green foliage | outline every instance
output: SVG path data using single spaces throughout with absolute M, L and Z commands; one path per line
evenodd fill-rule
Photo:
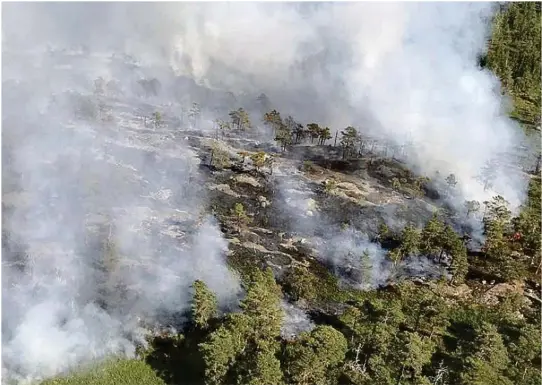
M 448 317 L 448 306 L 438 294 L 426 287 L 418 287 L 408 281 L 403 283 L 399 287 L 399 292 L 403 311 L 405 315 L 406 323 L 411 330 L 434 339 L 436 335 L 441 335 L 449 324 Z
M 423 177 L 423 176 L 415 179 L 413 184 L 415 195 L 419 197 L 423 197 L 424 193 L 424 189 L 427 185 L 427 183 L 431 180 L 427 177 Z
M 319 326 L 309 333 L 305 332 L 300 335 L 297 340 L 287 345 L 285 351 L 285 372 L 290 383 L 294 383 L 302 385 L 325 384 L 332 382 L 333 368 L 337 367 L 344 360 L 347 349 L 347 342 L 345 338 L 341 333 L 330 326 Z
M 324 127 L 326 128 L 321 128 L 318 133 L 319 140 L 319 144 L 321 145 L 325 144 L 326 141 L 332 138 L 331 133 L 331 129 L 330 131 L 329 127 Z
M 291 295 L 292 299 L 295 301 L 302 299 L 310 301 L 314 300 L 317 295 L 317 281 L 314 276 L 304 267 L 294 266 L 284 275 L 284 287 L 286 292 Z
M 452 249 L 452 262 L 450 267 L 452 275 L 452 283 L 459 284 L 463 282 L 468 272 L 469 267 L 466 250 L 465 246 L 461 242 L 456 248 Z
M 449 225 L 446 225 L 442 234 L 441 241 L 442 252 L 446 252 L 452 259 L 451 268 L 454 283 L 462 283 L 468 271 L 467 250 L 462 240 Z
M 211 156 L 210 165 L 215 167 L 220 170 L 226 168 L 230 166 L 230 157 L 227 151 L 224 150 L 220 145 L 218 141 L 213 141 L 211 149 Z
M 311 143 L 317 138 L 319 137 L 322 131 L 320 130 L 322 130 L 318 124 L 316 123 L 310 123 L 308 124 L 307 125 L 307 132 L 309 136 L 311 139 Z
M 248 114 L 243 108 L 238 108 L 240 109 L 232 111 L 229 113 L 230 119 L 231 117 L 232 126 L 237 128 L 243 130 L 247 128 L 250 128 L 251 126 L 250 118 Z
M 528 197 L 526 205 L 528 208 L 532 208 L 535 212 L 536 211 L 540 212 L 541 208 L 541 199 L 542 195 L 541 184 L 541 180 L 540 175 L 536 177 L 531 179 L 529 185 L 528 193 Z
M 236 203 L 233 209 L 232 210 L 232 214 L 235 218 L 236 223 L 239 229 L 247 225 L 252 222 L 252 219 L 247 215 L 243 205 L 241 204 L 243 203 Z
M 350 126 L 341 131 L 341 139 L 340 143 L 343 149 L 343 158 L 348 158 L 354 151 L 360 139 L 357 131 L 354 127 Z
M 277 356 L 279 344 L 274 341 L 263 340 L 258 343 L 254 351 L 248 350 L 244 355 L 243 364 L 238 367 L 239 373 L 237 380 L 237 384 L 242 385 L 258 385 L 262 384 L 277 385 L 283 384 L 283 374 L 281 368 L 281 363 Z
M 400 252 L 403 258 L 411 254 L 417 253 L 419 249 L 420 237 L 420 233 L 415 227 L 411 225 L 406 225 L 401 234 L 401 241 Z
M 256 270 L 255 271 L 247 290 L 247 294 L 240 306 L 243 311 L 250 319 L 253 331 L 258 339 L 271 339 L 277 337 L 280 333 L 280 328 L 283 316 L 283 312 L 280 306 L 281 291 L 280 287 L 276 283 L 272 271 L 268 269 L 264 271 Z
M 246 337 L 250 330 L 250 320 L 245 314 L 237 313 L 228 316 L 224 323 L 215 331 L 209 335 L 208 339 L 204 343 L 200 344 L 200 349 L 205 365 L 205 376 L 207 384 L 221 384 L 231 366 L 234 364 L 237 357 L 243 350 L 247 344 Z
M 113 384 L 118 385 L 165 385 L 164 381 L 156 375 L 150 366 L 139 360 L 112 360 L 99 365 L 91 369 L 90 368 L 79 373 L 69 375 L 65 377 L 60 377 L 48 380 L 42 382 L 41 385 L 109 385 Z
M 514 325 L 512 330 L 513 334 L 505 334 L 505 341 L 508 348 L 508 356 L 511 361 L 506 370 L 508 377 L 512 379 L 513 383 L 520 385 L 534 384 L 540 381 L 540 372 L 535 369 L 536 361 L 540 356 L 541 347 L 540 328 L 530 324 L 521 324 L 519 325 Z
M 203 281 L 196 280 L 193 285 L 194 292 L 191 307 L 193 321 L 197 328 L 206 329 L 209 325 L 209 321 L 217 316 L 217 300 L 215 294 L 211 291 L 208 288 Z
M 392 376 L 392 370 L 387 364 L 388 354 L 391 348 L 397 329 L 404 319 L 400 303 L 396 298 L 375 298 L 367 299 L 358 305 L 347 308 L 340 318 L 347 329 L 349 337 L 350 358 L 347 363 L 346 376 L 352 378 L 360 378 L 366 380 L 370 378 L 378 383 L 390 383 Z M 369 381 L 364 383 L 373 383 Z
M 440 220 L 437 214 L 434 214 L 430 220 L 426 224 L 422 230 L 420 238 L 420 251 L 426 255 L 431 256 L 437 255 L 442 252 L 443 235 L 445 227 L 444 223 Z
M 385 223 L 381 223 L 379 226 L 378 231 L 378 235 L 380 239 L 384 239 L 388 238 L 391 234 L 391 232 L 389 228 Z
M 435 347 L 434 343 L 430 338 L 425 338 L 414 332 L 402 331 L 397 334 L 394 339 L 391 348 L 392 352 L 391 357 L 392 368 L 400 369 L 396 375 L 398 384 L 406 379 L 411 383 L 419 384 L 427 381 L 422 374 L 423 367 L 430 363 Z
M 280 143 L 283 151 L 290 145 L 293 143 L 292 134 L 291 130 L 286 126 L 285 125 L 281 125 L 277 132 L 275 139 L 277 141 Z
M 465 385 L 470 384 L 480 385 L 493 383 L 502 384 L 513 384 L 510 380 L 505 377 L 503 373 L 507 366 L 509 361 L 506 349 L 497 328 L 494 325 L 484 322 L 475 329 L 475 339 L 462 345 L 459 355 L 464 364 L 465 370 L 460 376 L 460 383 Z
M 272 384 L 279 384 L 281 379 L 277 361 L 274 355 L 278 347 L 274 342 L 279 335 L 283 314 L 280 304 L 281 293 L 280 288 L 275 282 L 272 271 L 268 269 L 267 271 L 255 270 L 247 288 L 247 294 L 240 305 L 242 312 L 229 315 L 218 329 L 211 333 L 206 341 L 199 345 L 205 364 L 205 375 L 207 384 L 222 384 L 235 382 L 242 383 L 258 383 L 262 381 Z
M 485 303 L 476 290 L 469 296 L 442 294 L 459 289 L 444 283 L 420 285 L 405 282 L 380 290 L 362 292 L 340 286 L 337 277 L 324 265 L 309 259 L 309 268 L 294 266 L 283 275 L 280 283 L 293 300 L 302 299 L 323 309 L 332 308 L 325 316 L 335 327 L 320 324 L 311 332 L 286 341 L 279 336 L 282 320 L 281 291 L 270 270 L 262 271 L 257 267 L 264 262 L 259 256 L 235 252 L 236 266 L 243 264 L 246 295 L 240 305 L 242 311 L 218 317 L 215 295 L 200 281 L 195 282 L 191 309 L 195 327 L 187 329 L 185 335 L 174 340 L 160 356 L 160 342 L 153 343 L 148 362 L 128 360 L 106 362 L 92 370 L 75 375 L 48 380 L 43 384 L 164 384 L 152 369 L 169 383 L 193 383 L 200 380 L 210 384 L 332 384 L 343 383 L 363 385 L 450 384 L 466 385 L 507 384 L 531 385 L 540 383 L 540 329 L 539 306 L 526 305 L 522 292 L 499 296 L 497 304 Z M 540 3 L 511 3 L 503 6 L 496 16 L 487 58 L 488 65 L 501 79 L 504 91 L 510 95 L 514 103 L 513 116 L 526 124 L 540 124 Z M 531 179 L 527 200 L 515 218 L 501 196 L 486 202 L 483 221 L 486 240 L 484 248 L 485 273 L 491 273 L 505 281 L 538 277 L 541 266 L 540 176 Z M 444 256 L 451 257 L 452 284 L 462 283 L 469 267 L 465 245 L 457 233 L 436 214 L 420 232 L 412 226 L 405 227 L 400 234 L 394 234 L 383 223 L 379 229 L 379 239 L 395 262 L 419 252 L 440 261 Z M 311 122 L 306 130 L 290 116 L 283 120 L 277 110 L 264 114 L 264 122 L 272 127 L 283 148 L 308 137 L 322 145 L 331 138 L 330 129 Z M 93 98 L 80 97 L 76 102 L 76 114 L 81 118 L 94 120 L 104 115 L 105 107 Z M 420 193 L 426 180 L 404 171 L 391 181 L 394 189 Z M 361 139 L 355 127 L 347 127 L 340 136 L 344 159 L 355 154 Z M 220 169 L 229 165 L 229 154 L 214 143 L 210 163 Z M 118 256 L 113 243 L 107 243 L 104 252 L 104 267 L 109 272 L 115 272 Z M 230 113 L 232 126 L 241 130 L 251 125 L 248 114 L 241 108 Z M 480 174 L 485 189 L 490 189 L 495 177 L 495 162 L 488 162 Z M 240 202 L 230 210 L 240 228 L 251 221 Z M 368 254 L 362 253 L 359 257 L 359 266 L 366 281 L 370 270 Z M 175 380 L 157 367 L 162 364 L 179 367 L 180 376 Z M 264 151 L 251 156 L 254 165 L 258 170 L 269 162 Z M 480 210 L 480 202 L 466 201 L 465 208 L 467 218 Z M 194 103 L 188 114 L 195 127 L 201 114 L 199 106 Z M 95 83 L 96 96 L 105 94 L 103 78 Z M 270 101 L 262 94 L 259 99 L 264 112 L 270 110 Z M 451 191 L 457 183 L 455 175 L 449 175 L 446 180 Z M 230 127 L 229 123 L 217 122 L 219 130 L 224 131 Z M 325 186 L 330 193 L 337 185 L 332 179 Z M 156 127 L 162 119 L 158 113 L 152 117 Z M 534 276 L 526 276 L 528 268 Z
M 490 201 L 484 202 L 486 209 L 483 221 L 484 223 L 484 232 L 486 239 L 483 250 L 488 258 L 492 261 L 493 271 L 494 274 L 507 280 L 520 279 L 525 273 L 525 269 L 521 262 L 513 255 L 514 243 L 510 241 L 513 239 L 513 225 L 510 211 L 507 206 L 509 203 L 500 196 L 496 196 Z M 520 223 L 522 219 L 519 219 L 515 222 Z
M 527 2 L 509 3 L 497 13 L 494 18 L 492 35 L 487 55 L 487 66 L 494 71 L 503 83 L 504 91 L 511 95 L 514 101 L 514 110 L 512 115 L 521 121 L 531 125 L 538 125 L 540 121 L 541 101 L 540 85 L 541 81 L 540 73 L 541 63 L 540 59 L 541 45 L 540 37 L 541 33 L 541 11 L 540 4 Z
M 536 274 L 540 271 L 542 262 L 541 257 L 541 219 L 540 215 L 541 211 L 541 183 L 540 178 L 533 178 L 530 182 L 527 201 L 522 207 L 518 216 L 512 219 L 512 223 L 515 234 L 519 235 L 519 239 L 513 241 L 522 253 L 530 257 L 531 261 L 530 266 L 536 266 Z
M 265 163 L 267 156 L 265 152 L 261 151 L 254 154 L 250 157 L 256 169 L 258 170 L 265 165 Z
M 276 110 L 272 110 L 272 111 L 265 113 L 263 119 L 265 124 L 270 125 L 273 129 L 274 132 L 277 132 L 284 124 L 281 117 L 279 112 Z

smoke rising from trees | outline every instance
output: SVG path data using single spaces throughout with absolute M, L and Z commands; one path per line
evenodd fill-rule
M 135 337 L 140 336 L 136 314 L 155 318 L 162 312 L 182 312 L 188 303 L 187 288 L 195 279 L 203 279 L 225 304 L 237 295 L 237 282 L 222 258 L 226 244 L 212 218 L 202 219 L 204 200 L 196 182 L 198 161 L 188 147 L 167 138 L 151 145 L 142 140 L 144 133 L 130 134 L 134 112 L 124 111 L 142 100 L 133 90 L 138 79 L 156 77 L 164 86 L 156 101 L 185 98 L 184 92 L 203 86 L 215 91 L 187 96 L 205 107 L 210 100 L 225 111 L 231 108 L 209 94 L 231 91 L 237 95 L 237 103 L 253 110 L 257 96 L 264 92 L 280 111 L 303 122 L 316 121 L 337 131 L 351 125 L 400 145 L 412 144 L 407 160 L 424 175 L 455 173 L 461 194 L 451 202 L 460 211 L 465 199 L 482 201 L 499 192 L 516 206 L 522 201 L 526 183 L 502 162 L 496 164 L 491 188 L 485 189 L 479 175 L 489 162 L 505 159 L 523 140 L 521 132 L 507 117 L 496 76 L 478 68 L 477 57 L 485 48 L 492 3 L 416 4 L 299 4 L 291 3 L 149 4 L 107 3 L 37 4 L 5 4 L 3 15 L 3 62 L 4 190 L 20 192 L 2 198 L 7 209 L 4 224 L 10 238 L 3 261 L 4 341 L 4 365 L 24 375 L 51 375 L 83 361 L 113 353 L 133 354 Z M 118 81 L 125 101 L 112 107 L 117 128 L 104 135 L 97 125 L 73 115 L 101 117 L 108 114 L 89 101 L 96 77 Z M 184 248 L 167 232 L 173 225 L 192 221 L 199 224 L 183 241 Z M 17 243 L 26 249 L 24 267 L 15 263 L 22 255 L 8 252 Z M 61 48 L 87 51 L 81 58 L 56 55 Z M 177 76 L 192 80 L 181 92 Z M 139 67 L 131 66 L 127 54 Z M 109 252 L 111 261 L 101 258 Z

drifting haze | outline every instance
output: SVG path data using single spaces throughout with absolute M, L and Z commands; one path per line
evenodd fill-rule
M 460 208 L 464 199 L 484 200 L 499 192 L 516 206 L 522 199 L 526 183 L 503 165 L 498 165 L 493 190 L 485 191 L 478 177 L 484 164 L 514 150 L 522 137 L 503 109 L 496 77 L 477 68 L 477 57 L 486 43 L 492 3 L 417 4 L 408 3 L 337 3 L 333 4 L 257 3 L 184 4 L 164 3 L 13 3 L 3 5 L 3 94 L 4 184 L 5 226 L 14 252 L 4 257 L 3 364 L 23 375 L 50 375 L 82 361 L 107 354 L 134 351 L 132 341 L 139 332 L 135 316 L 155 317 L 160 311 L 181 312 L 187 303 L 186 288 L 195 278 L 202 278 L 227 302 L 237 291 L 237 284 L 221 259 L 225 245 L 212 219 L 199 218 L 204 201 L 197 183 L 188 183 L 189 178 L 197 178 L 197 159 L 187 147 L 167 139 L 148 145 L 141 134 L 130 133 L 141 100 L 131 86 L 142 77 L 158 77 L 165 89 L 155 100 L 156 104 L 175 98 L 190 103 L 197 100 L 204 108 L 210 99 L 223 110 L 243 106 L 251 111 L 256 96 L 264 92 L 283 115 L 290 114 L 302 122 L 316 121 L 337 131 L 350 124 L 400 145 L 412 143 L 408 161 L 426 175 L 456 173 L 462 194 L 451 202 Z M 110 107 L 115 120 L 104 126 L 73 119 L 75 93 L 90 95 L 95 77 L 118 80 L 125 97 Z M 120 256 L 105 273 L 96 251 L 105 237 L 114 243 Z M 231 106 L 213 99 L 213 93 L 189 93 L 198 86 L 236 93 Z M 183 248 L 171 235 L 172 227 L 192 221 L 200 226 L 182 239 Z M 13 243 L 18 242 L 26 251 L 24 268 L 14 262 L 22 257 Z M 51 52 L 63 49 L 82 51 L 69 59 Z M 110 284 L 123 286 L 127 297 L 115 298 L 124 290 L 108 288 Z M 5 194 L 18 191 L 9 203 Z M 192 84 L 179 92 L 178 84 Z
M 84 44 L 90 49 L 122 50 L 136 58 L 140 63 L 158 68 L 171 67 L 177 74 L 189 76 L 201 84 L 234 92 L 239 102 L 265 92 L 284 115 L 289 114 L 302 121 L 318 121 L 337 130 L 351 124 L 398 144 L 412 143 L 409 161 L 430 176 L 438 169 L 441 174 L 456 173 L 460 188 L 465 198 L 483 200 L 497 193 L 504 194 L 513 205 L 520 204 L 525 184 L 521 178 L 510 173 L 505 165 L 499 166 L 493 190 L 485 192 L 477 179 L 483 166 L 516 148 L 522 138 L 520 131 L 506 116 L 499 92 L 499 81 L 489 72 L 478 69 L 477 60 L 487 41 L 493 3 L 418 4 L 408 3 L 336 3 L 300 4 L 296 3 L 138 4 L 80 4 L 41 4 L 33 6 L 17 5 L 25 17 L 12 17 L 7 24 L 19 41 L 38 38 L 41 43 L 53 41 L 76 46 Z

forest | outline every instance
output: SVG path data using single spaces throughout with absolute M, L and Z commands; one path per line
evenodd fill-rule
M 148 345 L 138 347 L 138 359 L 111 361 L 71 376 L 45 380 L 42 385 L 81 384 L 188 384 L 225 385 L 233 384 L 300 385 L 445 385 L 532 385 L 539 384 L 541 373 L 540 300 L 541 248 L 541 193 L 540 155 L 535 168 L 526 171 L 530 179 L 527 199 L 516 215 L 511 212 L 505 199 L 499 195 L 485 202 L 464 201 L 465 216 L 480 215 L 482 219 L 484 243 L 478 251 L 468 247 L 469 238 L 455 226 L 461 219 L 444 206 L 420 227 L 411 222 L 398 230 L 382 222 L 372 241 L 382 249 L 393 270 L 413 255 L 422 255 L 447 272 L 436 279 L 411 279 L 403 277 L 377 288 L 361 289 L 342 285 L 321 261 L 306 256 L 298 246 L 301 261 L 279 276 L 257 256 L 258 251 L 234 253 L 228 262 L 240 275 L 245 295 L 238 302 L 238 311 L 222 311 L 216 294 L 201 280 L 195 280 L 190 289 L 190 308 L 183 316 L 187 321 L 183 329 L 173 333 L 161 332 L 148 338 Z M 385 147 L 385 156 L 375 156 L 374 142 L 349 125 L 333 136 L 331 129 L 314 122 L 301 123 L 275 109 L 264 109 L 261 117 L 251 117 L 244 108 L 231 110 L 228 119 L 215 121 L 216 137 L 209 147 L 205 166 L 211 170 L 242 170 L 248 157 L 254 166 L 251 182 L 260 206 L 237 197 L 231 200 L 215 199 L 209 208 L 217 217 L 222 229 L 240 243 L 252 224 L 279 234 L 280 224 L 272 223 L 266 214 L 262 180 L 276 171 L 277 158 L 295 145 L 310 144 L 337 152 L 339 158 L 335 163 L 347 167 L 360 158 L 367 160 L 368 170 L 376 175 L 383 165 L 401 156 L 402 147 Z M 503 91 L 512 101 L 511 117 L 520 122 L 525 130 L 540 130 L 541 86 L 541 3 L 505 3 L 494 16 L 493 31 L 486 54 L 480 61 L 481 66 L 494 72 L 501 81 Z M 220 142 L 232 132 L 249 131 L 252 119 L 261 119 L 282 151 L 271 156 L 263 148 L 255 152 L 238 151 L 239 164 L 233 164 Z M 415 198 L 425 198 L 433 193 L 428 179 L 405 168 L 384 183 L 393 191 Z M 314 327 L 292 337 L 280 331 L 285 317 L 283 298 L 310 312 Z M 341 182 L 330 178 L 317 190 L 322 202 L 335 202 Z M 301 171 L 307 174 L 316 173 L 326 161 L 301 158 Z M 145 118 L 144 126 L 156 129 L 165 124 L 165 117 L 158 111 Z M 358 266 L 356 273 L 362 277 L 369 275 L 368 254 L 353 256 Z M 439 194 L 452 194 L 457 183 L 455 174 L 442 176 L 446 191 Z M 193 126 L 197 126 L 200 107 L 194 103 L 187 116 Z M 107 111 L 91 111 L 97 119 L 107 120 Z M 490 171 L 483 178 L 486 189 L 493 183 Z M 350 224 L 347 218 L 342 218 L 342 232 L 349 232 Z M 97 94 L 107 86 L 96 81 Z M 216 188 L 226 189 L 227 182 L 221 181 Z M 277 258 L 285 256 L 273 250 Z M 104 253 L 112 252 L 106 244 Z
M 513 101 L 513 109 L 512 116 L 525 124 L 540 130 L 540 114 L 541 106 L 540 83 L 540 58 L 541 46 L 540 3 L 536 2 L 512 3 L 503 5 L 501 11 L 495 16 L 492 33 L 486 57 L 482 59 L 483 65 L 494 71 L 501 81 L 504 93 L 509 95 Z

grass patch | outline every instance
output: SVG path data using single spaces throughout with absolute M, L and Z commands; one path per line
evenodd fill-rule
M 115 359 L 77 373 L 44 381 L 40 385 L 136 385 L 165 385 L 164 381 L 156 375 L 152 368 L 144 362 L 139 360 L 135 360 Z

